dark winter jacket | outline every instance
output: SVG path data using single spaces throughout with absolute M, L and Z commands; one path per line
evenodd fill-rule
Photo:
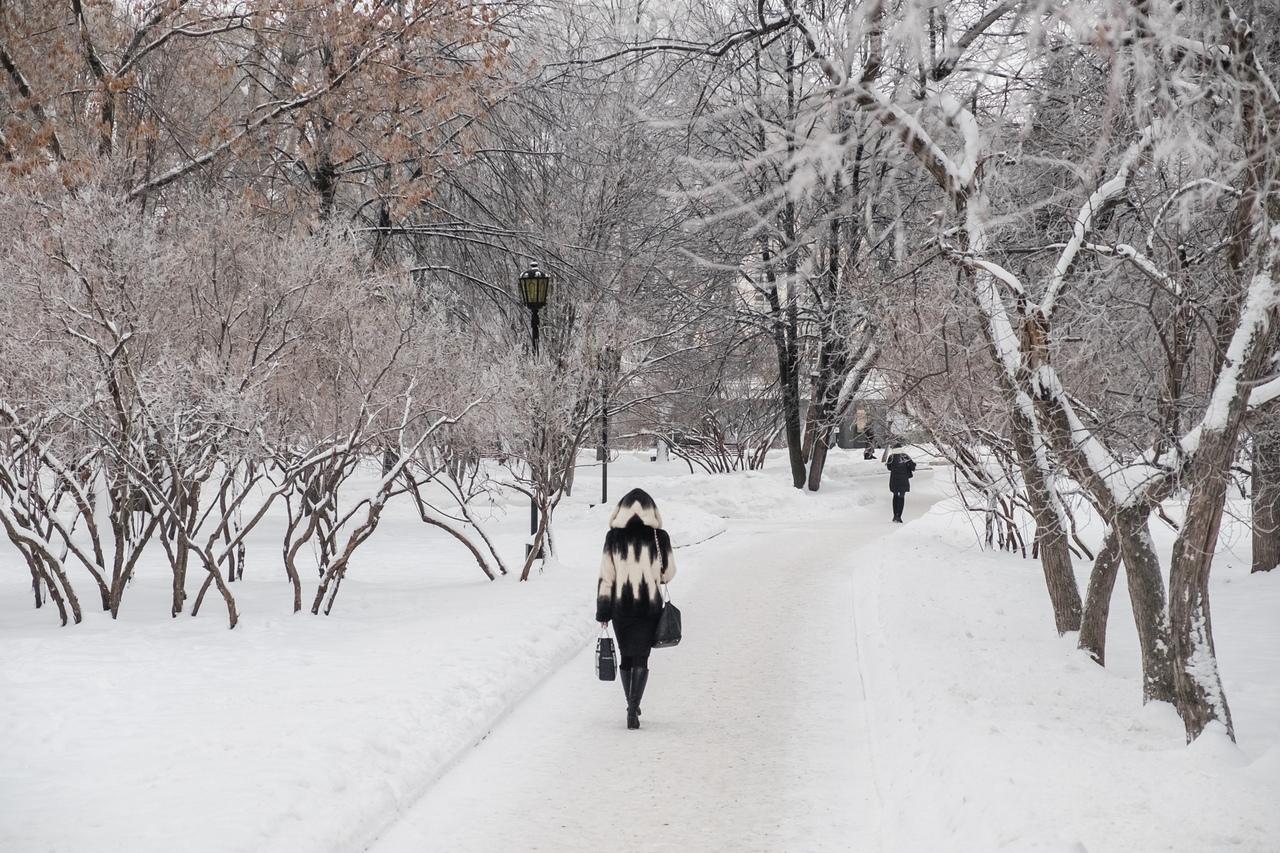
M 656 617 L 663 607 L 659 584 L 672 580 L 676 571 L 669 535 L 662 528 L 661 516 L 649 495 L 636 488 L 622 499 L 610 520 L 610 529 L 606 535 L 597 589 L 597 621 L 604 622 L 616 618 Z
M 917 464 L 905 453 L 895 452 L 887 458 L 886 467 L 890 472 L 889 490 L 895 493 L 910 492 L 910 481 Z

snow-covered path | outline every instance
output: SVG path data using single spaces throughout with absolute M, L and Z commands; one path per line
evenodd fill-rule
M 535 692 L 371 847 L 373 851 L 593 851 L 614 847 L 631 851 L 704 850 L 760 851 L 875 850 L 878 846 L 876 782 L 871 762 L 853 622 L 851 553 L 861 545 L 911 529 L 887 523 L 887 500 L 837 520 L 732 527 L 726 535 L 680 555 L 680 574 L 671 590 L 684 615 L 686 638 L 677 649 L 654 651 L 640 732 L 626 730 L 621 687 L 596 681 L 588 648 Z M 908 508 L 908 521 L 928 510 L 923 499 Z

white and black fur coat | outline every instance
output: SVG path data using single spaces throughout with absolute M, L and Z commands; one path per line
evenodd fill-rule
M 662 528 L 662 519 L 654 503 L 647 493 L 637 488 L 623 498 L 610 519 L 610 529 L 606 536 L 599 575 L 597 601 L 597 621 L 605 622 L 618 617 L 640 618 L 657 615 L 662 610 L 662 600 L 658 584 L 668 582 L 674 577 L 676 570 L 669 534 Z

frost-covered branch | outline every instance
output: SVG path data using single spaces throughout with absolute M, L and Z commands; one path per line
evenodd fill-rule
M 1057 301 L 1067 284 L 1067 275 L 1095 222 L 1107 209 L 1122 199 L 1140 159 L 1151 148 L 1160 129 L 1160 123 L 1154 123 L 1142 131 L 1137 140 L 1121 155 L 1120 162 L 1112 176 L 1097 187 L 1081 207 L 1072 223 L 1071 236 L 1055 264 L 1039 306 L 1040 313 L 1047 318 L 1052 317 Z

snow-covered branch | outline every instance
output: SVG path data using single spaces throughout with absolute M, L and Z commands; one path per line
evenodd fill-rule
M 1137 140 L 1126 149 L 1113 175 L 1094 190 L 1079 210 L 1072 224 L 1072 233 L 1054 266 L 1039 306 L 1040 313 L 1047 318 L 1052 317 L 1057 301 L 1067 284 L 1067 275 L 1095 222 L 1102 213 L 1121 199 L 1141 158 L 1152 146 L 1160 128 L 1158 121 L 1144 129 Z

